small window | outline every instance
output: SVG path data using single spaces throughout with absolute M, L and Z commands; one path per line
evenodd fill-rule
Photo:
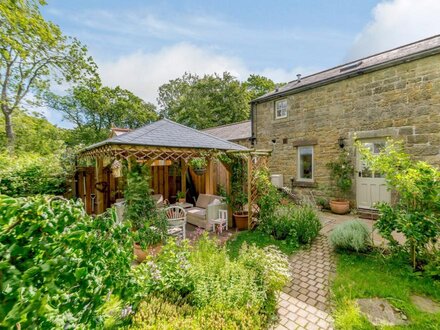
M 287 99 L 282 99 L 284 100 L 279 100 L 275 102 L 275 117 L 276 119 L 283 118 L 287 117 Z
M 302 146 L 298 147 L 298 181 L 313 181 L 313 172 L 314 168 L 313 163 L 313 146 Z

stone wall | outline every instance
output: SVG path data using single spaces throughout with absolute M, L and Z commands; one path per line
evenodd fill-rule
M 354 155 L 353 144 L 355 135 L 361 139 L 390 137 L 404 140 L 407 151 L 416 157 L 440 166 L 440 55 L 434 55 L 326 85 L 287 96 L 288 104 L 288 116 L 284 119 L 274 120 L 274 100 L 258 104 L 254 109 L 253 131 L 256 137 L 256 148 L 261 149 L 274 149 L 269 164 L 272 173 L 283 174 L 285 186 L 290 186 L 291 180 L 297 177 L 297 146 L 305 139 L 314 144 L 314 173 L 315 183 L 312 188 L 316 188 L 329 183 L 328 171 L 325 165 L 336 158 L 339 153 L 338 138 L 343 137 L 348 150 Z

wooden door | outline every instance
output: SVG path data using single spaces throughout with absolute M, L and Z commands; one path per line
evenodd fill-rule
M 382 174 L 373 172 L 360 157 L 360 153 L 357 151 L 357 168 L 356 191 L 357 208 L 375 209 L 375 204 L 379 202 L 384 202 L 391 203 L 391 193 L 387 186 L 386 181 Z M 385 145 L 385 140 L 369 140 L 361 142 L 374 154 L 378 154 Z

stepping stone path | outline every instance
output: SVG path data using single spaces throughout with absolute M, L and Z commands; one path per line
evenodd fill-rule
M 279 330 L 310 329 L 322 329 L 326 330 L 333 329 L 332 325 L 333 321 L 329 313 L 329 275 L 334 272 L 334 263 L 332 255 L 332 251 L 327 237 L 320 235 L 312 244 L 310 249 L 300 251 L 292 256 L 290 260 L 292 271 L 292 282 L 287 285 L 279 296 L 278 303 L 278 322 L 272 329 Z

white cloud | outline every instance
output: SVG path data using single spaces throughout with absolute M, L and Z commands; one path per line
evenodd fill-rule
M 440 0 L 393 0 L 380 2 L 373 10 L 373 16 L 372 20 L 357 37 L 352 48 L 348 54 L 348 59 L 352 60 L 363 57 L 399 46 L 440 33 Z
M 294 79 L 297 73 L 306 74 L 311 72 L 311 69 L 303 68 L 294 68 L 291 70 L 286 70 L 278 68 L 268 68 L 259 72 L 252 72 L 244 63 L 240 58 L 223 54 L 215 49 L 198 47 L 194 45 L 186 43 L 180 43 L 173 46 L 163 48 L 156 52 L 147 53 L 145 52 L 137 52 L 121 57 L 114 61 L 99 62 L 100 74 L 105 85 L 114 86 L 118 85 L 131 91 L 145 100 L 151 102 L 156 103 L 159 87 L 170 80 L 180 77 L 186 72 L 195 73 L 201 75 L 206 74 L 221 73 L 225 71 L 231 72 L 234 76 L 241 80 L 246 79 L 250 73 L 258 73 L 268 77 L 277 82 L 286 82 Z

